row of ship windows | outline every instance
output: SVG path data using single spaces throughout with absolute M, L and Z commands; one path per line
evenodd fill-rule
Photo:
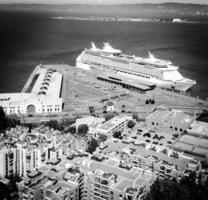
M 121 68 L 114 66 L 107 65 L 103 64 L 95 63 L 96 62 L 91 62 L 89 63 L 85 61 L 85 63 L 89 65 L 93 64 L 95 66 L 101 67 L 103 68 L 117 70 L 115 71 L 125 72 L 125 73 L 134 75 L 146 78 L 150 78 L 149 76 L 145 76 L 145 75 L 138 74 L 139 72 L 134 70 L 125 71 L 128 69 L 128 68 L 125 67 Z M 159 73 L 160 74 L 156 73 L 157 74 L 151 73 L 151 76 L 156 77 L 161 77 L 161 74 Z M 143 74 L 145 73 L 143 70 L 140 70 L 140 73 L 144 73 Z M 146 74 L 150 75 L 150 73 L 148 73 Z M 125 70 L 122 70 L 120 69 L 124 69 L 125 69 Z
M 105 64 L 109 66 L 115 67 L 116 66 L 123 69 L 133 70 L 133 71 L 145 73 L 150 74 L 154 76 L 161 76 L 161 71 L 157 69 L 155 69 L 151 66 L 147 65 L 136 64 L 132 63 L 122 63 L 117 61 L 104 59 L 96 56 L 92 56 L 84 54 L 86 55 L 83 56 L 83 60 L 88 60 L 93 61 L 102 65 Z M 115 63 L 115 66 L 111 64 Z

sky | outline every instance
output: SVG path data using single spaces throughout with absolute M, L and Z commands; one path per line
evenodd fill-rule
M 206 4 L 208 5 L 208 0 L 0 0 L 0 3 L 42 3 L 46 4 L 50 3 L 61 4 L 116 4 L 133 3 L 157 3 L 172 2 L 189 3 Z

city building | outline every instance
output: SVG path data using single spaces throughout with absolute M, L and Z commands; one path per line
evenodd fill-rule
M 159 151 L 155 148 L 148 148 L 148 146 L 141 142 L 139 146 L 132 143 L 130 143 L 126 146 L 125 142 L 116 141 L 111 140 L 105 141 L 106 147 L 99 151 L 102 154 L 111 156 L 120 161 L 120 168 L 124 168 L 130 171 L 135 168 L 140 168 L 144 170 L 150 171 L 162 179 L 165 178 L 171 179 L 175 178 L 178 180 L 185 176 L 188 176 L 191 171 L 195 171 L 200 165 L 199 161 L 194 159 L 193 157 L 187 156 L 182 153 L 169 149 L 164 148 Z M 192 166 L 194 162 L 195 167 Z
M 208 138 L 208 123 L 201 121 L 197 121 L 197 120 L 193 122 L 187 130 L 187 133 L 193 135 L 202 137 L 207 138 Z
M 49 200 L 56 199 L 86 200 L 93 199 L 109 199 L 113 200 L 136 199 L 140 200 L 146 195 L 155 177 L 152 172 L 146 171 L 138 168 L 131 171 L 120 168 L 114 160 L 108 160 L 108 162 L 99 162 L 88 158 L 78 157 L 70 161 L 64 158 L 58 163 L 49 163 L 39 169 L 34 171 L 26 177 L 18 185 L 21 200 L 34 200 L 45 199 Z
M 132 119 L 132 117 L 130 116 L 116 116 L 114 117 L 97 128 L 97 137 L 108 138 L 106 137 L 111 137 L 113 134 L 114 133 L 119 131 L 122 132 L 127 128 L 127 125 L 128 121 Z
M 113 102 L 112 101 L 108 101 L 106 105 L 107 110 L 106 108 L 107 112 L 114 112 L 115 110 L 115 106 Z
M 195 158 L 199 160 L 208 160 L 208 139 L 206 138 L 204 138 L 199 135 L 200 136 L 193 135 L 189 135 L 185 134 L 180 137 L 173 146 L 173 149 L 178 150 L 176 151 L 183 152 L 187 155 Z
M 14 153 L 13 149 L 10 149 L 5 147 L 5 148 L 0 149 L 0 176 L 3 177 L 8 177 L 14 174 L 15 169 L 14 160 Z
M 0 106 L 2 106 L 6 114 L 26 114 L 31 115 L 36 113 L 40 113 L 61 112 L 62 110 L 62 98 L 60 97 L 61 93 L 63 75 L 55 70 L 48 68 L 51 66 L 45 65 L 40 65 L 35 68 L 36 73 L 33 78 L 28 79 L 30 80 L 26 91 L 21 93 L 0 93 Z
M 75 126 L 76 124 L 76 130 L 78 130 L 78 127 L 83 124 L 86 124 L 88 126 L 89 130 L 88 132 L 91 134 L 95 134 L 96 127 L 102 124 L 105 120 L 105 118 L 99 118 L 92 116 L 89 116 L 85 117 L 76 119 Z
M 162 128 L 166 128 L 166 130 L 172 131 L 179 134 L 183 133 L 194 121 L 195 120 L 194 116 L 191 116 L 181 111 L 172 109 L 158 109 L 147 117 L 146 120 L 146 126 L 151 128 L 154 130 L 158 130 Z
M 28 132 L 28 129 L 17 127 L 7 132 L 8 135 L 10 135 L 10 138 L 4 138 L 4 143 L 3 140 L 0 149 L 0 176 L 5 177 L 15 174 L 21 177 L 25 177 L 28 174 L 44 165 L 51 160 L 56 160 L 61 158 L 64 152 L 63 149 L 64 145 L 63 144 L 63 138 L 59 139 L 58 132 L 56 137 L 51 129 L 49 136 L 47 133 L 43 134 L 37 132 L 31 133 Z

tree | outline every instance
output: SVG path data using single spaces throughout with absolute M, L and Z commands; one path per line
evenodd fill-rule
M 135 122 L 133 120 L 129 120 L 127 124 L 128 128 L 133 128 L 135 126 Z
M 75 134 L 76 132 L 76 127 L 75 126 L 71 126 L 66 130 L 72 134 Z
M 95 110 L 94 106 L 90 106 L 89 108 L 89 112 L 93 117 L 95 114 Z
M 113 133 L 113 137 L 115 138 L 119 138 L 120 137 L 122 133 L 119 131 L 117 131 Z
M 87 133 L 89 129 L 87 125 L 88 124 L 82 124 L 78 126 L 78 134 L 81 136 L 85 136 Z
M 154 99 L 150 99 L 151 104 L 155 104 L 155 100 Z
M 6 115 L 2 107 L 0 107 L 0 132 L 4 132 L 7 127 L 7 120 Z
M 157 179 L 152 185 L 148 194 L 146 198 L 146 200 L 158 200 L 156 199 L 165 200 L 194 200 L 198 199 L 203 200 L 207 200 L 208 198 L 208 179 L 204 182 L 202 182 L 201 175 L 197 176 L 196 173 L 190 173 L 189 177 L 185 177 L 179 182 L 177 182 L 174 178 L 173 180 L 167 179 L 162 179 L 164 180 Z
M 105 120 L 107 121 L 111 120 L 114 116 L 115 115 L 107 114 L 109 115 L 105 115 Z
M 126 107 L 123 103 L 122 107 L 122 111 L 120 112 L 126 112 L 125 108 L 126 110 Z
M 107 113 L 107 106 L 105 104 L 103 107 L 103 113 Z
M 87 151 L 92 154 L 96 149 L 98 146 L 98 141 L 92 137 L 91 137 L 89 141 L 88 142 L 88 147 Z
M 50 120 L 50 121 L 46 123 L 46 127 L 47 126 L 56 130 L 57 128 L 58 130 L 58 121 L 54 120 Z
M 139 121 L 138 113 L 136 112 L 135 111 L 132 115 L 133 119 L 136 119 L 134 120 Z
M 13 128 L 17 126 L 18 125 L 20 125 L 20 118 L 16 115 L 11 115 L 7 117 L 7 128 Z
M 0 182 L 0 199 L 13 200 L 18 200 L 19 198 L 17 184 L 17 182 L 21 181 L 20 177 L 18 175 L 15 175 L 7 177 L 9 179 L 9 183 L 8 184 L 4 184 Z

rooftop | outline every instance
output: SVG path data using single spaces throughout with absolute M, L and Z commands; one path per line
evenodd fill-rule
M 184 151 L 194 155 L 197 155 L 201 157 L 207 157 L 208 155 L 208 139 L 203 138 L 190 135 L 184 135 L 172 146 L 176 149 L 180 151 Z
M 127 120 L 128 119 L 129 121 L 130 117 L 128 116 L 116 116 L 110 120 L 106 122 L 102 125 L 99 127 L 99 131 L 100 129 L 102 130 L 109 131 L 116 126 L 121 123 Z
M 168 156 L 168 155 L 161 152 L 157 152 L 153 150 L 147 149 L 143 147 L 131 144 L 128 145 L 128 147 L 123 143 L 119 141 L 116 143 L 112 141 L 108 141 L 107 143 L 108 147 L 103 150 L 102 149 L 102 153 L 109 155 L 112 151 L 113 152 L 119 151 L 119 153 L 123 152 L 127 152 L 134 155 L 138 155 L 141 156 L 145 158 L 150 157 L 156 157 L 158 158 L 158 162 L 163 161 L 165 161 L 170 164 L 177 165 L 179 169 L 179 170 L 183 171 L 185 170 L 187 165 L 190 161 L 189 159 L 183 158 L 178 159 L 178 158 Z M 126 151 L 127 149 L 132 150 L 134 151 Z
M 188 133 L 196 134 L 206 136 L 208 136 L 208 123 L 200 121 L 194 121 L 190 126 L 187 131 L 188 131 Z
M 187 114 L 181 111 L 172 109 L 160 109 L 162 110 L 157 110 L 151 114 L 147 117 L 147 120 L 154 120 L 158 122 L 164 126 L 169 126 L 170 124 L 174 124 L 176 126 L 185 128 L 191 124 L 193 122 L 194 118 L 194 117 Z

